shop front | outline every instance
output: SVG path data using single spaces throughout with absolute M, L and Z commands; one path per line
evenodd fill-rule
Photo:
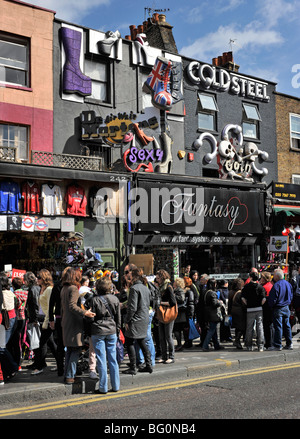
M 122 185 L 112 180 L 112 175 L 101 173 L 70 169 L 13 164 L 2 168 L 0 176 L 0 265 L 4 268 L 11 265 L 12 269 L 38 272 L 40 268 L 47 268 L 57 277 L 67 265 L 72 265 L 87 268 L 90 264 L 97 261 L 96 254 L 102 266 L 108 262 L 118 270 L 120 265 L 120 249 L 122 245 L 123 230 L 119 223 L 120 216 L 124 216 L 123 192 Z
M 164 268 L 174 277 L 180 275 L 186 265 L 191 265 L 193 269 L 223 278 L 234 278 L 243 273 L 247 273 L 260 257 L 260 246 L 264 231 L 265 219 L 264 199 L 265 193 L 259 185 L 249 186 L 227 184 L 220 188 L 217 184 L 209 183 L 196 179 L 186 179 L 177 177 L 177 183 L 161 180 L 157 181 L 140 177 L 137 181 L 135 188 L 129 191 L 129 207 L 128 242 L 131 252 L 153 254 L 154 260 L 154 272 L 160 268 Z

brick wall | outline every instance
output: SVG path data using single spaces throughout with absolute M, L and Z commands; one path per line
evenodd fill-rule
M 292 174 L 296 174 L 300 175 L 300 152 L 294 151 L 290 149 L 291 142 L 290 139 L 290 113 L 292 113 L 300 115 L 300 99 L 295 97 L 285 95 L 276 93 L 275 100 L 276 98 L 276 120 L 277 142 L 278 172 L 278 181 L 285 183 L 292 183 Z

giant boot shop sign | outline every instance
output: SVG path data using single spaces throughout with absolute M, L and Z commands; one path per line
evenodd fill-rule
M 218 189 L 177 185 L 168 185 L 151 182 L 140 181 L 138 187 L 129 193 L 130 218 L 132 225 L 136 225 L 139 231 L 144 232 L 156 231 L 165 233 L 172 232 L 189 234 L 212 233 L 217 232 L 226 234 L 231 233 L 258 234 L 262 232 L 264 224 L 264 198 L 263 193 L 228 189 Z

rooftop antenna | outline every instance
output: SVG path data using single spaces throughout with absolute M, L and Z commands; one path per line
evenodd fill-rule
M 229 44 L 231 48 L 232 56 L 233 54 L 233 46 L 238 44 L 236 43 L 237 39 L 231 39 L 230 37 Z M 234 69 L 235 67 L 235 61 L 234 63 Z M 233 59 L 234 61 L 234 57 L 233 55 Z
M 156 9 L 148 7 L 145 7 L 144 9 L 145 13 L 145 19 L 144 17 L 145 22 L 147 18 L 146 15 L 147 11 L 148 13 L 148 17 L 154 16 L 152 15 L 155 13 L 163 13 L 171 10 L 169 8 L 165 9 Z

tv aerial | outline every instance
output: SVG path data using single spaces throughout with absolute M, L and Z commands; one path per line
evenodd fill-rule
M 146 7 L 144 8 L 145 14 L 145 22 L 147 17 L 146 18 L 147 11 L 148 13 L 148 17 L 150 17 L 155 13 L 163 13 L 171 10 L 169 8 L 165 9 L 156 9 L 148 7 Z

